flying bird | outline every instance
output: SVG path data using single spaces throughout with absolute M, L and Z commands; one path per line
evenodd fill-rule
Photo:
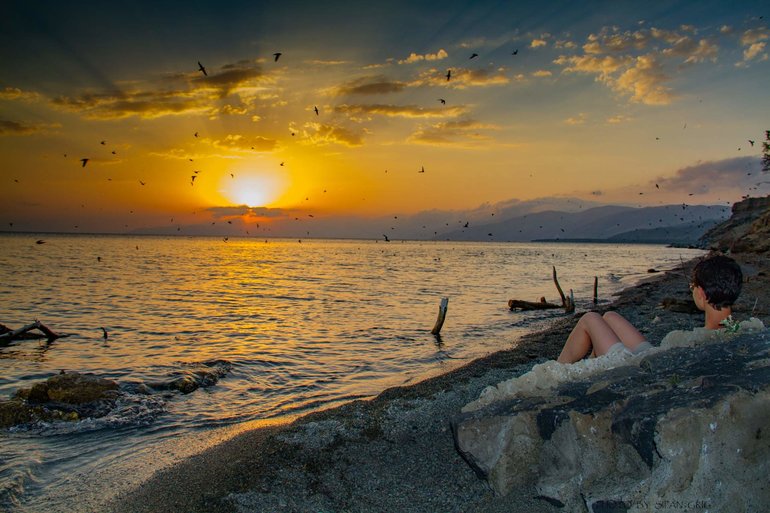
M 103 332 L 103 339 L 106 340 L 108 339 L 108 334 L 107 330 L 103 327 L 101 327 L 101 328 Z
M 472 54 L 469 59 L 469 60 L 474 58 L 479 56 L 478 55 L 477 53 L 472 53 Z
M 446 100 L 442 98 L 439 98 L 438 101 L 443 105 L 447 104 L 446 103 Z
M 451 70 L 450 68 L 447 72 L 446 77 L 447 81 L 449 81 L 451 77 Z
M 277 62 L 282 54 L 281 52 L 277 52 L 273 54 L 274 58 L 274 61 Z
M 44 240 L 40 239 L 36 241 L 36 244 L 41 245 L 39 244 L 44 244 L 47 242 Z
M 206 75 L 207 77 L 207 72 L 204 66 L 198 60 L 199 71 L 201 71 L 205 77 Z
M 417 172 L 420 173 L 424 173 L 425 171 L 424 166 L 421 166 L 421 170 Z
M 191 186 L 194 185 L 194 182 L 197 177 L 196 175 L 192 175 L 191 178 Z
M 513 56 L 517 55 L 519 50 L 517 49 L 515 49 L 512 53 Z
M 88 158 L 83 158 L 79 160 L 82 162 L 82 167 L 85 167 L 87 163 L 90 159 Z
M 103 141 L 100 141 L 101 146 L 102 145 L 106 145 L 106 141 L 105 140 L 101 140 Z
M 748 140 L 748 141 L 753 148 L 755 141 L 753 140 Z
M 199 137 L 198 136 L 198 132 L 195 132 L 194 135 L 195 138 Z
M 146 183 L 140 180 L 139 182 L 143 187 L 145 184 Z
M 383 235 L 385 242 L 390 242 L 390 240 L 386 234 L 383 234 Z
M 314 110 L 317 116 L 318 114 L 319 116 L 319 111 L 317 107 L 318 106 L 314 106 Z

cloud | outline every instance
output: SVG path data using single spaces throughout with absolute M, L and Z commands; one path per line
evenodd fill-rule
M 630 95 L 632 101 L 652 105 L 665 105 L 671 103 L 673 95 L 667 87 L 663 85 L 669 78 L 663 71 L 662 67 L 653 55 L 637 57 L 635 65 L 624 72 L 615 80 L 611 81 L 612 87 L 619 92 Z
M 733 191 L 743 191 L 748 185 L 753 184 L 760 171 L 760 160 L 755 157 L 738 157 L 717 161 L 704 162 L 677 170 L 672 177 L 660 178 L 655 181 L 662 189 L 685 193 L 698 193 L 703 194 L 711 192 L 724 190 Z
M 408 138 L 409 142 L 424 144 L 441 145 L 455 145 L 472 142 L 475 144 L 480 141 L 489 139 L 489 137 L 478 132 L 482 131 L 499 129 L 496 125 L 484 124 L 474 120 L 459 120 L 457 121 L 442 122 L 419 128 Z
M 0 90 L 0 100 L 16 101 L 33 102 L 38 101 L 41 97 L 38 93 L 30 91 L 24 91 L 18 88 L 9 87 Z
M 308 123 L 304 125 L 305 138 L 304 142 L 315 145 L 319 145 L 338 144 L 350 147 L 360 146 L 364 143 L 362 133 L 355 132 L 345 127 L 334 125 L 319 123 Z
M 213 218 L 218 219 L 237 217 L 252 217 L 273 218 L 285 216 L 285 212 L 281 209 L 262 207 L 250 207 L 246 205 L 241 205 L 239 206 L 220 206 L 210 207 L 204 210 L 211 212 Z
M 214 146 L 224 149 L 230 149 L 267 152 L 274 150 L 277 144 L 276 140 L 266 138 L 259 136 L 253 136 L 249 137 L 237 134 L 233 135 L 231 134 L 220 140 L 214 141 Z
M 212 112 L 211 99 L 178 91 L 158 92 L 136 91 L 118 95 L 112 94 L 85 93 L 75 97 L 57 96 L 50 101 L 53 106 L 60 109 L 81 114 L 86 118 L 95 119 L 120 119 L 134 116 L 149 119 L 171 115 L 198 114 Z
M 425 54 L 423 55 L 412 52 L 406 59 L 400 60 L 399 59 L 398 64 L 409 64 L 417 62 L 426 61 L 434 61 L 446 59 L 448 57 L 448 53 L 444 49 L 440 49 L 437 53 L 431 54 Z
M 727 30 L 712 29 L 713 36 L 696 38 L 699 31 L 695 26 L 683 25 L 675 30 L 663 29 L 654 27 L 622 31 L 617 27 L 604 27 L 597 33 L 590 34 L 582 46 L 582 54 L 560 56 L 552 62 L 563 67 L 564 73 L 581 73 L 594 75 L 597 81 L 603 83 L 622 96 L 626 96 L 631 102 L 649 105 L 664 105 L 672 102 L 677 96 L 669 85 L 673 78 L 673 71 L 682 72 L 688 66 L 708 61 L 716 62 L 720 49 L 715 38 Z
M 0 136 L 24 136 L 44 132 L 50 129 L 61 127 L 57 124 L 30 124 L 8 120 L 0 119 Z
M 768 57 L 766 53 L 763 54 L 766 44 L 765 42 L 758 42 L 752 44 L 744 50 L 743 56 L 745 61 L 749 61 L 754 59 L 761 55 L 762 55 L 762 60 L 767 60 Z
M 619 115 L 612 116 L 608 118 L 607 118 L 606 122 L 609 124 L 618 124 L 628 122 L 634 119 L 630 117 L 622 114 L 617 114 Z
M 585 124 L 587 119 L 587 115 L 584 113 L 580 113 L 576 116 L 567 118 L 564 122 L 569 125 L 581 125 Z
M 547 70 L 538 70 L 534 72 L 533 71 L 532 76 L 537 77 L 550 77 L 552 76 L 552 72 Z
M 381 75 L 380 76 L 364 77 L 351 81 L 337 88 L 336 95 L 375 95 L 393 93 L 402 91 L 407 85 L 402 82 L 392 81 Z
M 440 86 L 458 89 L 465 89 L 473 87 L 483 87 L 508 84 L 510 80 L 501 69 L 492 70 L 486 69 L 474 69 L 452 68 L 450 81 L 446 79 L 446 72 L 433 69 L 423 72 L 419 78 L 409 84 L 411 86 L 421 86 L 425 85 Z
M 546 40 L 542 39 L 535 38 L 537 39 L 534 39 L 530 42 L 529 47 L 534 49 L 548 45 Z
M 184 74 L 167 75 L 160 84 L 151 82 L 132 84 L 132 88 L 119 92 L 85 92 L 72 97 L 62 96 L 53 98 L 50 102 L 56 108 L 80 114 L 89 119 L 118 119 L 130 117 L 149 119 L 172 115 L 201 114 L 217 115 L 218 111 L 215 102 L 236 93 L 249 104 L 256 98 L 265 99 L 254 91 L 256 87 L 265 83 L 269 83 L 273 80 L 264 76 L 259 66 L 248 61 L 241 61 L 237 63 L 222 66 L 218 72 L 210 71 L 208 76 Z M 222 108 L 222 114 L 244 114 L 243 108 L 231 105 Z
M 354 115 L 380 115 L 390 117 L 417 118 L 429 118 L 456 117 L 467 112 L 467 107 L 463 106 L 428 108 L 412 105 L 403 106 L 395 105 L 383 105 L 379 104 L 367 105 L 348 105 L 344 104 L 335 107 L 335 112 Z

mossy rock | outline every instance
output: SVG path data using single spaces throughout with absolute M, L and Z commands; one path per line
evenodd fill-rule
M 6 428 L 23 423 L 30 422 L 33 418 L 33 412 L 23 401 L 16 399 L 11 399 L 13 400 L 0 401 L 0 428 Z
M 104 399 L 113 399 L 119 384 L 111 380 L 74 372 L 55 375 L 44 382 L 35 384 L 29 389 L 22 389 L 17 392 L 16 397 L 23 399 L 33 404 L 40 404 L 50 402 L 55 402 L 69 404 L 82 404 Z

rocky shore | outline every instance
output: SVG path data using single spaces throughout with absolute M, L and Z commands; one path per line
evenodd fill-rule
M 480 479 L 457 452 L 449 423 L 467 403 L 477 399 L 484 388 L 527 372 L 533 365 L 555 358 L 581 311 L 555 322 L 549 329 L 522 338 L 515 348 L 486 356 L 448 373 L 408 387 L 390 388 L 374 399 L 357 401 L 329 410 L 311 414 L 285 425 L 248 431 L 168 469 L 160 471 L 136 489 L 99 508 L 114 513 L 145 512 L 402 512 L 471 512 L 564 511 L 530 487 L 521 485 L 503 496 L 494 494 L 486 481 Z M 618 311 L 643 330 L 654 345 L 673 329 L 689 330 L 702 325 L 702 314 L 685 312 L 680 308 L 661 306 L 685 303 L 689 299 L 688 280 L 691 262 L 678 269 L 658 274 L 618 295 L 614 303 L 604 308 Z M 770 326 L 770 268 L 767 255 L 760 253 L 733 254 L 745 271 L 744 291 L 733 312 L 738 320 L 754 316 Z

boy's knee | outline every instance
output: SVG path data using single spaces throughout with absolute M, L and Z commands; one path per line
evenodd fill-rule
M 587 312 L 579 319 L 585 323 L 590 323 L 602 320 L 602 316 L 596 312 Z
M 602 317 L 605 321 L 611 322 L 616 319 L 622 319 L 622 316 L 616 312 L 612 311 L 608 311 L 603 314 Z

